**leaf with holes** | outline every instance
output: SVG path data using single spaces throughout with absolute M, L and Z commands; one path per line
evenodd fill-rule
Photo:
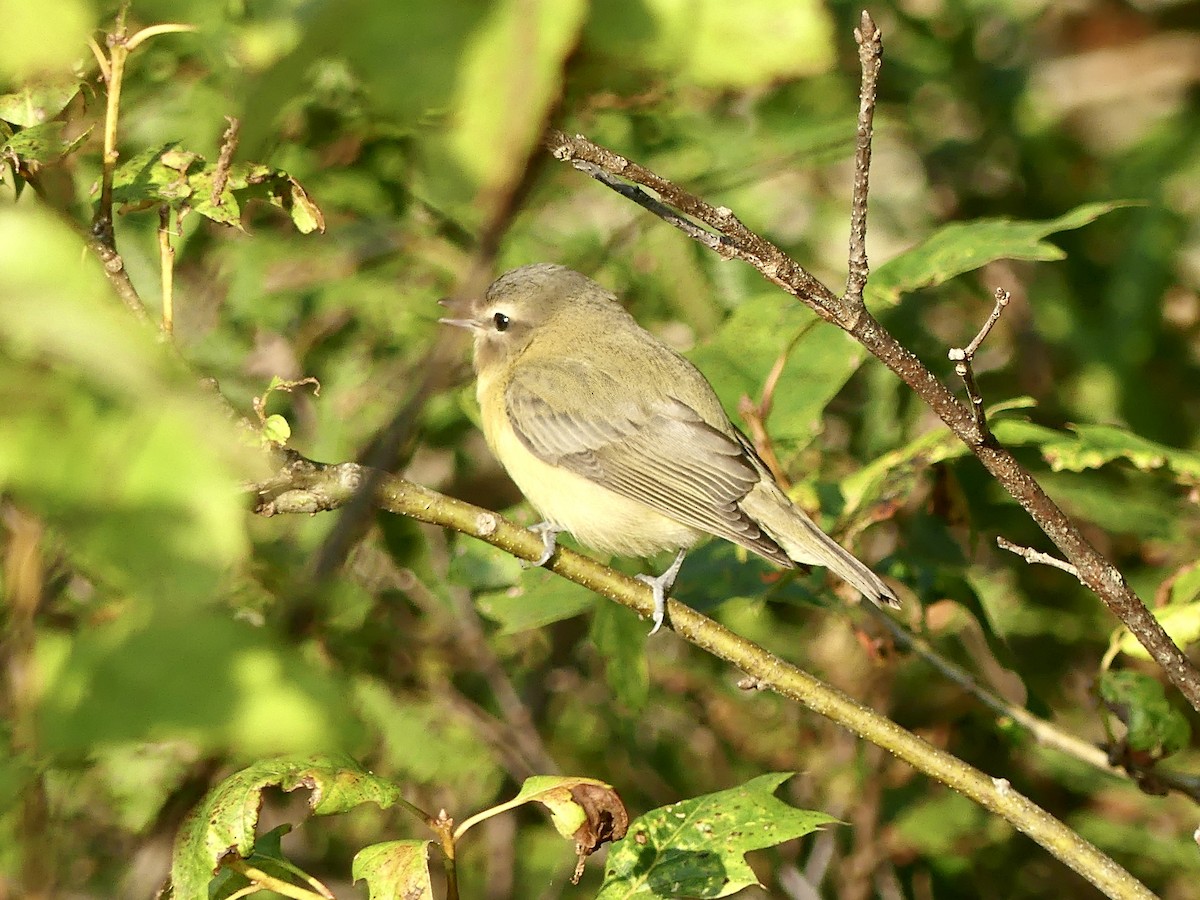
M 264 790 L 276 786 L 287 792 L 302 788 L 310 790 L 309 806 L 314 815 L 327 815 L 345 811 L 366 802 L 374 802 L 382 808 L 390 807 L 400 800 L 400 792 L 397 786 L 364 770 L 352 758 L 339 754 L 285 757 L 259 762 L 229 777 L 211 791 L 189 817 L 177 836 L 172 860 L 171 879 L 176 900 L 203 900 L 208 897 L 209 886 L 223 858 L 232 854 L 248 858 L 255 847 L 255 833 Z
M 119 167 L 114 177 L 114 201 L 131 211 L 167 204 L 182 212 L 193 211 L 215 222 L 239 228 L 243 203 L 251 199 L 261 200 L 286 211 L 299 232 L 323 231 L 325 226 L 322 212 L 299 183 L 284 171 L 255 163 L 233 163 L 222 176 L 216 165 L 208 163 L 198 155 L 178 148 L 177 144 L 171 143 L 137 154 Z
M 433 900 L 433 891 L 428 866 L 428 850 L 431 842 L 424 840 L 398 840 L 366 846 L 355 855 L 352 865 L 353 881 L 366 880 L 370 900 L 391 900 L 398 897 L 407 900 Z
M 749 851 L 766 848 L 810 833 L 823 825 L 838 821 L 824 813 L 797 809 L 773 797 L 774 792 L 792 773 L 775 773 L 758 777 L 737 788 L 710 794 L 651 811 L 633 822 L 626 838 L 614 847 L 608 857 L 604 883 L 597 900 L 661 897 L 690 898 L 714 898 L 727 896 L 759 882 L 743 856 Z

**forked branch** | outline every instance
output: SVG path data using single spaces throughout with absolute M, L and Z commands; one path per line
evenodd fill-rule
M 554 157 L 569 163 L 636 202 L 725 257 L 741 259 L 826 319 L 848 332 L 915 391 L 1037 523 L 1079 573 L 1080 580 L 1093 590 L 1143 645 L 1193 707 L 1200 712 L 1200 673 L 1179 649 L 1119 572 L 1083 535 L 1078 526 L 1051 500 L 1033 476 L 1007 451 L 998 445 L 978 420 L 973 406 L 960 403 L 947 386 L 918 358 L 894 338 L 849 292 L 841 298 L 775 245 L 746 227 L 733 211 L 709 203 L 649 169 L 580 135 L 571 136 L 554 129 L 548 131 L 543 142 Z M 865 171 L 855 192 L 856 215 L 861 215 L 864 235 L 867 179 Z M 850 260 L 851 288 L 855 271 L 866 273 L 865 248 L 852 246 L 863 258 Z M 861 34 L 879 36 L 876 28 L 864 12 Z M 877 52 L 862 52 L 864 65 L 877 63 Z M 863 76 L 864 89 L 873 88 L 875 78 Z M 860 164 L 869 163 L 869 151 L 859 155 Z M 641 188 L 651 189 L 658 197 L 650 197 Z

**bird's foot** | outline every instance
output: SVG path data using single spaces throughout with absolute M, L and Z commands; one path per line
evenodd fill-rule
M 672 564 L 660 575 L 656 577 L 643 574 L 635 576 L 637 580 L 649 586 L 652 590 L 653 604 L 652 620 L 654 624 L 648 635 L 653 635 L 660 630 L 665 620 L 667 595 L 673 586 L 687 551 L 681 548 Z
M 548 521 L 544 521 L 531 526 L 528 530 L 540 536 L 543 542 L 543 552 L 537 560 L 530 562 L 523 561 L 522 565 L 528 567 L 540 567 L 546 564 L 551 558 L 556 550 L 557 538 L 562 529 L 558 528 Z

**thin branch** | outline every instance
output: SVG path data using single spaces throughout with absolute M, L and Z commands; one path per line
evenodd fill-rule
M 572 159 L 573 167 L 603 183 L 618 193 L 653 213 L 682 231 L 690 237 L 722 256 L 729 259 L 732 255 L 728 238 L 705 229 L 675 211 L 639 188 L 614 176 L 599 166 L 580 159 Z
M 140 321 L 148 321 L 148 314 L 126 271 L 115 242 L 113 203 L 115 170 L 119 155 L 117 143 L 121 97 L 125 64 L 129 54 L 145 40 L 159 34 L 197 30 L 194 26 L 178 24 L 155 25 L 142 29 L 131 38 L 127 36 L 126 20 L 129 4 L 127 0 L 119 6 L 112 32 L 106 38 L 108 57 L 94 40 L 88 39 L 106 85 L 106 98 L 100 196 L 92 222 L 88 242 L 89 248 L 96 254 L 118 295 Z M 160 254 L 164 239 L 160 231 Z M 164 270 L 164 287 L 167 276 Z
M 86 236 L 86 243 L 90 251 L 98 258 L 109 281 L 117 295 L 140 322 L 148 323 L 150 319 L 145 307 L 125 268 L 123 260 L 113 244 L 111 229 L 111 221 L 100 228 L 100 232 L 108 234 L 106 238 L 97 233 L 96 222 Z
M 714 207 L 649 170 L 578 135 L 572 137 L 550 129 L 542 142 L 556 158 L 576 164 L 582 160 L 612 175 L 653 189 L 672 209 L 706 225 L 721 237 L 722 254 L 750 262 L 765 278 L 795 296 L 823 318 L 843 328 L 913 389 L 1026 511 L 1078 570 L 1082 581 L 1103 600 L 1112 612 L 1138 639 L 1196 711 L 1200 711 L 1200 672 L 1179 649 L 1118 571 L 1084 536 L 1076 524 L 1054 503 L 1028 471 L 1013 456 L 979 429 L 972 408 L 961 403 L 925 364 L 898 341 L 865 309 L 847 304 L 801 266 L 768 241 L 749 231 L 730 210 Z M 677 216 L 663 219 L 680 228 Z
M 173 333 L 174 322 L 173 279 L 175 251 L 171 244 L 171 208 L 169 204 L 163 204 L 159 210 L 159 219 L 158 239 L 162 304 L 162 313 L 161 326 L 164 334 L 170 337 Z
M 1011 552 L 1023 558 L 1026 562 L 1031 564 L 1038 563 L 1053 567 L 1072 575 L 1082 583 L 1085 583 L 1077 568 L 1073 565 L 1042 552 L 1013 543 L 1001 536 L 996 538 L 997 545 L 1001 548 Z
M 800 703 L 884 749 L 1004 818 L 1111 897 L 1152 898 L 1150 891 L 1098 849 L 1002 781 L 994 779 L 909 732 L 833 688 L 688 607 L 670 599 L 668 616 L 676 633 L 699 648 L 739 668 L 763 686 Z M 536 560 L 544 549 L 540 537 L 491 511 L 458 501 L 390 474 L 380 476 L 375 500 L 380 508 L 474 536 L 521 559 Z M 369 475 L 358 463 L 320 464 L 285 450 L 285 463 L 273 478 L 255 487 L 259 514 L 312 513 L 335 509 L 351 500 Z M 562 547 L 546 567 L 557 574 L 647 616 L 653 611 L 651 592 L 643 583 Z
M 766 422 L 773 407 L 774 396 L 786 364 L 796 346 L 808 330 L 806 326 L 789 344 L 780 354 L 764 381 L 760 400 L 756 403 L 747 396 L 743 396 L 739 402 L 738 408 L 739 414 L 748 427 L 754 447 L 775 478 L 785 490 L 790 489 L 790 480 L 779 461 L 772 441 L 766 427 Z
M 570 136 L 556 129 L 548 129 L 542 143 L 555 158 L 566 161 L 647 209 L 726 258 L 737 258 L 749 262 L 769 279 L 800 298 L 823 317 L 849 329 L 859 320 L 829 289 L 775 246 L 750 230 L 727 207 L 715 207 L 648 169 L 590 141 L 582 135 Z M 650 188 L 661 197 L 661 202 L 652 203 L 632 193 L 625 180 Z M 696 227 L 696 222 L 703 223 L 716 234 Z
M 915 635 L 894 618 L 873 605 L 866 604 L 862 607 L 887 629 L 899 645 L 914 653 L 952 682 L 958 685 L 1000 716 L 1008 719 L 1027 731 L 1038 745 L 1062 753 L 1108 774 L 1131 779 L 1140 786 L 1145 778 L 1153 779 L 1200 804 L 1200 778 L 1153 768 L 1145 771 L 1128 769 L 1113 764 L 1108 754 L 1102 747 L 1084 740 L 1035 715 L 1024 708 L 1008 701 L 981 685 L 969 671 L 941 655 L 926 639 Z
M 989 317 L 974 338 L 966 348 L 951 348 L 948 352 L 948 358 L 955 363 L 955 372 L 963 381 L 977 428 L 985 440 L 991 440 L 991 435 L 983 405 L 983 398 L 976 382 L 973 369 L 973 357 L 1010 302 L 1011 293 L 999 287 L 995 293 L 995 305 Z
M 448 611 L 444 602 L 410 570 L 401 570 L 397 586 L 415 601 L 425 615 L 446 623 L 461 656 L 487 682 L 499 711 L 501 728 L 495 726 L 495 717 L 464 697 L 461 704 L 474 719 L 485 718 L 498 738 L 495 742 L 517 766 L 510 766 L 510 773 L 517 781 L 533 775 L 558 773 L 560 768 L 538 733 L 533 716 L 488 640 L 479 612 L 465 588 L 449 586 L 447 591 L 454 609 Z M 450 563 L 450 552 L 441 529 L 429 529 L 433 534 L 438 576 L 444 577 Z
M 867 283 L 869 268 L 866 249 L 867 213 L 874 116 L 877 94 L 878 78 L 883 52 L 881 34 L 868 12 L 864 10 L 861 15 L 860 25 L 853 34 L 859 47 L 859 58 L 861 70 L 860 101 L 856 135 L 855 169 L 851 217 L 848 275 L 844 299 L 846 303 L 859 308 L 864 307 L 863 292 Z
M 113 230 L 113 185 L 116 163 L 119 155 L 116 147 L 124 66 L 128 54 L 125 21 L 128 4 L 123 2 L 118 12 L 113 31 L 107 37 L 108 53 L 108 71 L 106 75 L 106 109 L 105 113 L 100 197 L 93 223 L 93 231 L 100 242 L 115 254 L 116 248 Z

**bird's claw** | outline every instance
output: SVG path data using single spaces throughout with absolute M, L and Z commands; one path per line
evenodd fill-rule
M 634 577 L 651 588 L 653 600 L 652 620 L 653 626 L 649 633 L 650 637 L 660 630 L 666 618 L 666 603 L 667 595 L 673 586 L 687 551 L 681 548 L 672 564 L 658 577 L 641 574 Z
M 653 602 L 652 622 L 653 626 L 648 635 L 652 636 L 660 630 L 665 619 L 666 607 L 666 591 L 662 582 L 662 576 L 656 577 L 643 574 L 638 574 L 635 579 L 649 586 L 652 590 Z
M 524 567 L 542 567 L 553 557 L 557 544 L 557 536 L 562 529 L 557 528 L 550 523 L 544 521 L 531 526 L 528 530 L 540 536 L 543 542 L 543 552 L 537 560 L 529 562 L 521 562 Z

